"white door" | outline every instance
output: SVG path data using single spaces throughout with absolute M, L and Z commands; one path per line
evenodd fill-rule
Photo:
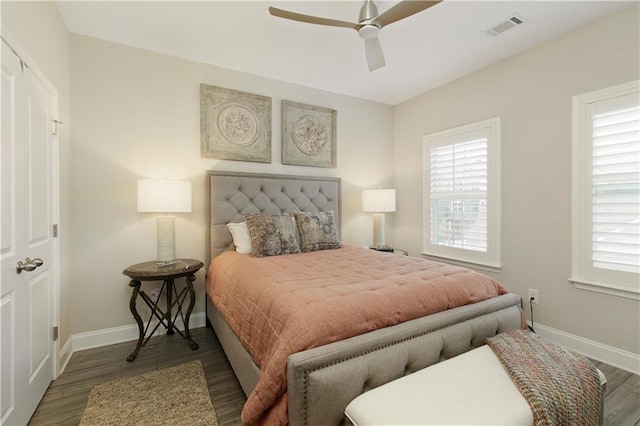
M 1 112 L 2 119 L 1 130 L 2 143 L 1 158 L 2 173 L 1 184 L 1 214 L 0 255 L 2 267 L 0 286 L 0 355 L 1 374 L 0 401 L 0 423 L 6 425 L 25 425 L 54 377 L 54 345 L 52 329 L 56 292 L 56 264 L 52 231 L 54 213 L 54 175 L 57 158 L 52 126 L 56 111 L 56 97 L 14 53 L 3 44 L 2 49 Z M 25 267 L 19 272 L 19 261 Z M 44 262 L 39 267 L 37 258 Z

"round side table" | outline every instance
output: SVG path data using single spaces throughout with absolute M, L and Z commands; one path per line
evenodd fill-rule
M 126 268 L 122 273 L 131 278 L 129 285 L 133 290 L 130 302 L 130 309 L 139 328 L 139 337 L 135 350 L 127 357 L 127 361 L 131 362 L 135 360 L 141 347 L 145 345 L 160 325 L 166 328 L 168 336 L 177 331 L 189 344 L 192 350 L 196 350 L 200 347 L 192 340 L 189 329 L 189 319 L 195 303 L 195 293 L 193 286 L 196 272 L 204 266 L 203 262 L 192 259 L 176 259 L 175 263 L 166 265 L 153 261 L 136 264 Z M 154 299 L 142 290 L 141 286 L 143 281 L 163 281 L 160 291 Z M 136 302 L 139 295 L 151 310 L 151 314 L 145 328 L 136 307 Z M 178 293 L 175 286 L 174 279 L 185 277 L 187 285 Z M 175 322 L 179 315 L 182 319 L 184 324 L 184 333 L 175 326 Z M 166 307 L 164 311 L 158 306 L 164 292 L 166 299 Z M 189 294 L 189 304 L 183 316 L 183 303 Z M 151 324 L 154 317 L 159 321 L 153 329 L 149 330 Z M 175 315 L 171 315 L 173 307 L 177 307 Z

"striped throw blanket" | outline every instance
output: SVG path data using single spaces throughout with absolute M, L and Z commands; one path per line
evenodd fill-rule
M 514 383 L 530 405 L 533 415 L 535 425 L 600 425 L 602 417 L 602 391 L 598 371 L 588 359 L 556 345 L 545 341 L 536 335 L 525 330 L 513 330 L 488 339 L 487 343 L 504 366 Z

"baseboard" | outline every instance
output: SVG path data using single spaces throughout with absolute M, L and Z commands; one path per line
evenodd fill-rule
M 635 374 L 640 375 L 640 357 L 636 354 L 625 351 L 539 324 L 535 324 L 536 333 L 549 341 L 575 351 L 596 360 Z M 73 352 L 135 340 L 138 338 L 138 329 L 136 324 L 84 333 L 74 334 L 67 341 L 61 350 L 60 356 L 61 374 L 68 363 Z M 190 320 L 190 328 L 196 328 L 205 326 L 206 316 L 205 312 L 199 312 L 191 315 Z M 183 325 L 178 321 L 177 328 L 184 329 Z
M 535 332 L 542 337 L 550 342 L 554 343 L 596 360 L 635 374 L 640 376 L 640 357 L 639 355 L 606 345 L 539 324 L 534 324 Z
M 73 338 L 70 336 L 60 350 L 59 359 L 59 369 L 58 376 L 63 373 L 70 360 L 71 356 L 73 352 L 72 347 L 73 349 Z
M 72 352 L 85 350 L 124 342 L 138 340 L 139 334 L 137 323 L 129 325 L 94 331 L 92 332 L 80 333 L 72 335 L 70 339 L 72 342 Z M 189 321 L 190 329 L 205 326 L 205 312 L 199 312 L 191 315 Z M 184 331 L 184 326 L 179 318 L 176 322 L 176 327 Z M 161 326 L 155 334 L 161 334 L 162 328 Z

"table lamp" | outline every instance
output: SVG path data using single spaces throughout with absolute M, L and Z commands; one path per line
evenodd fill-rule
M 364 190 L 362 194 L 362 207 L 364 212 L 373 212 L 373 244 L 372 248 L 377 250 L 392 251 L 393 249 L 385 244 L 385 212 L 396 212 L 396 194 L 395 189 L 374 189 L 372 190 Z
M 175 216 L 168 215 L 168 213 L 191 213 L 191 182 L 185 181 L 162 179 L 144 179 L 138 180 L 137 189 L 137 212 L 165 213 L 157 218 L 157 266 L 174 265 L 176 261 L 175 250 Z

